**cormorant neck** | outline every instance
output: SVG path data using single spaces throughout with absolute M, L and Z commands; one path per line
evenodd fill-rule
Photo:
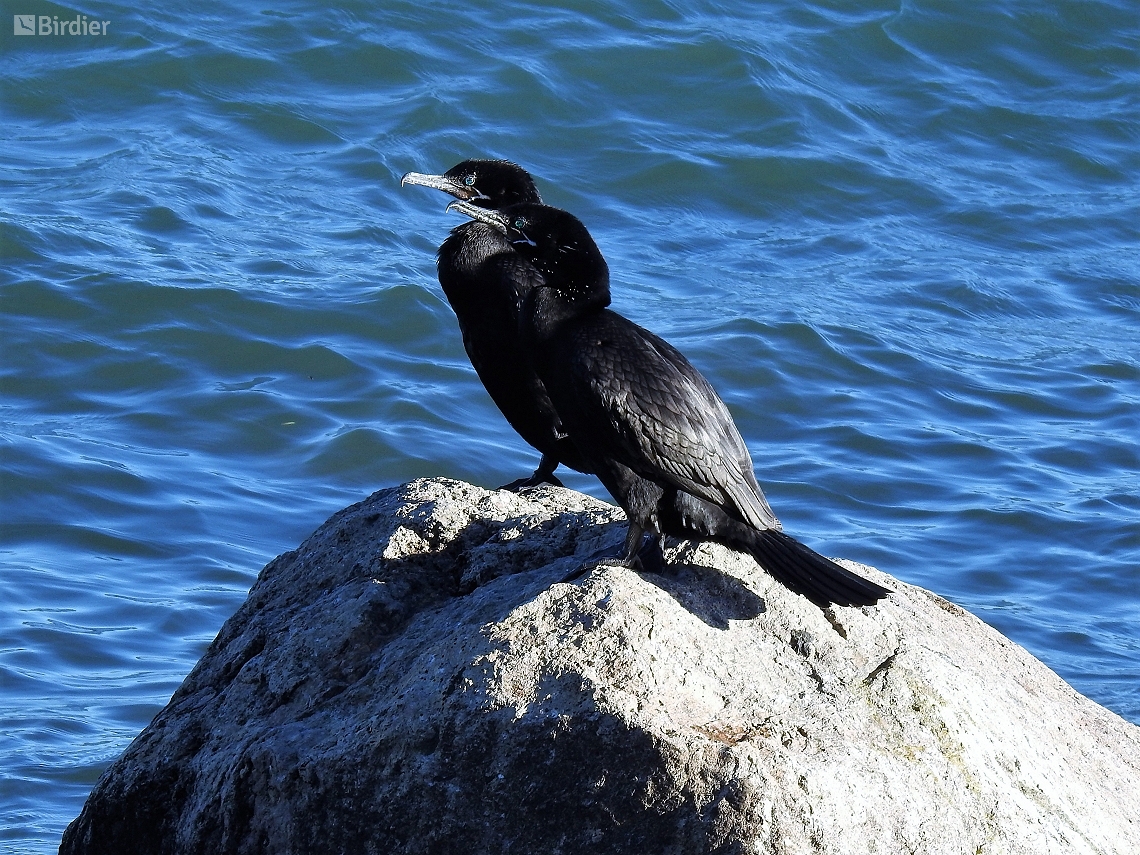
M 462 294 L 455 292 L 461 285 L 471 291 L 489 259 L 502 255 L 516 256 L 513 248 L 500 231 L 481 223 L 467 222 L 455 227 L 441 245 L 437 253 L 437 264 L 441 284 L 450 302 L 456 299 L 488 299 L 487 294 Z
M 560 286 L 543 285 L 535 288 L 524 297 L 520 318 L 523 338 L 538 342 L 548 339 L 567 323 L 600 312 L 610 304 L 611 300 L 608 282 L 608 271 L 586 287 L 579 287 L 576 283 Z

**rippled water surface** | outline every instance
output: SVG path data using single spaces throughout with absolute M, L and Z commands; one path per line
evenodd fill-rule
M 750 445 L 760 479 L 788 530 L 827 553 L 864 561 L 960 603 L 1033 652 L 1079 690 L 1134 722 L 1140 720 L 1140 21 L 1132 0 L 859 3 L 471 3 L 209 4 L 206 11 L 170 11 L 159 3 L 65 7 L 28 0 L 4 12 L 109 20 L 107 36 L 14 36 L 14 19 L 0 16 L 2 471 L 0 658 L 0 851 L 51 853 L 97 777 L 169 698 L 270 558 L 295 546 L 336 509 L 415 476 L 448 475 L 491 487 L 530 472 L 537 458 L 506 426 L 473 374 L 434 275 L 434 250 L 458 218 L 432 190 L 398 186 L 403 171 L 441 171 L 467 156 L 510 157 L 533 171 L 547 200 L 583 218 L 610 262 L 617 310 L 675 342 L 722 392 Z M 567 484 L 602 496 L 590 478 L 570 476 Z

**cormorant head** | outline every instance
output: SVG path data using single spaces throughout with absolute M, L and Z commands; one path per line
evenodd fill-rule
M 541 204 L 525 203 L 510 206 L 501 210 L 488 210 L 464 201 L 449 203 L 448 209 L 456 209 L 479 221 L 491 225 L 504 234 L 517 252 L 534 266 L 542 276 L 546 286 L 557 290 L 570 300 L 589 296 L 591 304 L 597 296 L 604 293 L 608 305 L 608 265 L 585 226 L 575 217 L 566 211 Z
M 410 172 L 402 177 L 401 184 L 415 184 L 441 190 L 461 201 L 468 202 L 483 208 L 502 208 L 519 202 L 540 203 L 541 199 L 532 178 L 523 168 L 512 162 L 503 160 L 469 159 L 461 162 L 441 175 L 434 175 Z

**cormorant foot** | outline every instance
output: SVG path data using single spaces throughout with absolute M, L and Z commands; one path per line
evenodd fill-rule
M 597 567 L 607 566 L 627 568 L 638 572 L 661 574 L 666 566 L 660 544 L 660 537 L 651 533 L 632 557 L 627 557 L 627 550 L 624 546 L 618 549 L 616 554 L 611 550 L 601 550 L 592 554 L 578 567 L 558 581 L 565 583 L 575 581 Z
M 631 566 L 640 572 L 659 574 L 664 573 L 667 565 L 661 549 L 661 538 L 655 534 L 650 534 L 644 541 L 638 551 Z
M 531 476 L 511 482 L 497 489 L 517 492 L 522 489 L 547 483 L 557 487 L 564 487 L 563 483 L 553 474 L 559 464 L 557 459 L 548 455 L 543 455 L 538 467 Z
M 537 472 L 530 477 L 518 479 L 505 485 L 499 487 L 498 490 L 506 490 L 512 492 L 517 492 L 525 488 L 534 487 L 544 483 L 550 484 L 557 487 L 564 487 L 564 485 L 554 474 L 549 474 L 543 477 Z
M 621 557 L 611 555 L 602 557 L 591 556 L 580 565 L 560 579 L 560 583 L 569 583 L 577 580 L 597 568 L 607 566 L 631 568 L 631 564 Z M 634 563 L 640 565 L 639 561 L 635 558 Z M 635 566 L 630 569 L 640 569 Z

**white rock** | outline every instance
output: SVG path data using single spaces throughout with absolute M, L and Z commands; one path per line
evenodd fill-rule
M 604 566 L 569 584 L 557 581 L 601 548 L 617 549 L 625 532 L 620 510 L 572 491 L 544 487 L 518 496 L 436 478 L 386 490 L 334 516 L 296 551 L 275 559 L 168 705 L 105 774 L 64 836 L 61 853 L 686 853 L 1116 853 L 1140 853 L 1140 729 L 1075 692 L 1031 655 L 955 605 L 865 566 L 847 565 L 897 592 L 874 608 L 820 610 L 770 579 L 750 558 L 712 544 L 675 546 L 663 577 Z

